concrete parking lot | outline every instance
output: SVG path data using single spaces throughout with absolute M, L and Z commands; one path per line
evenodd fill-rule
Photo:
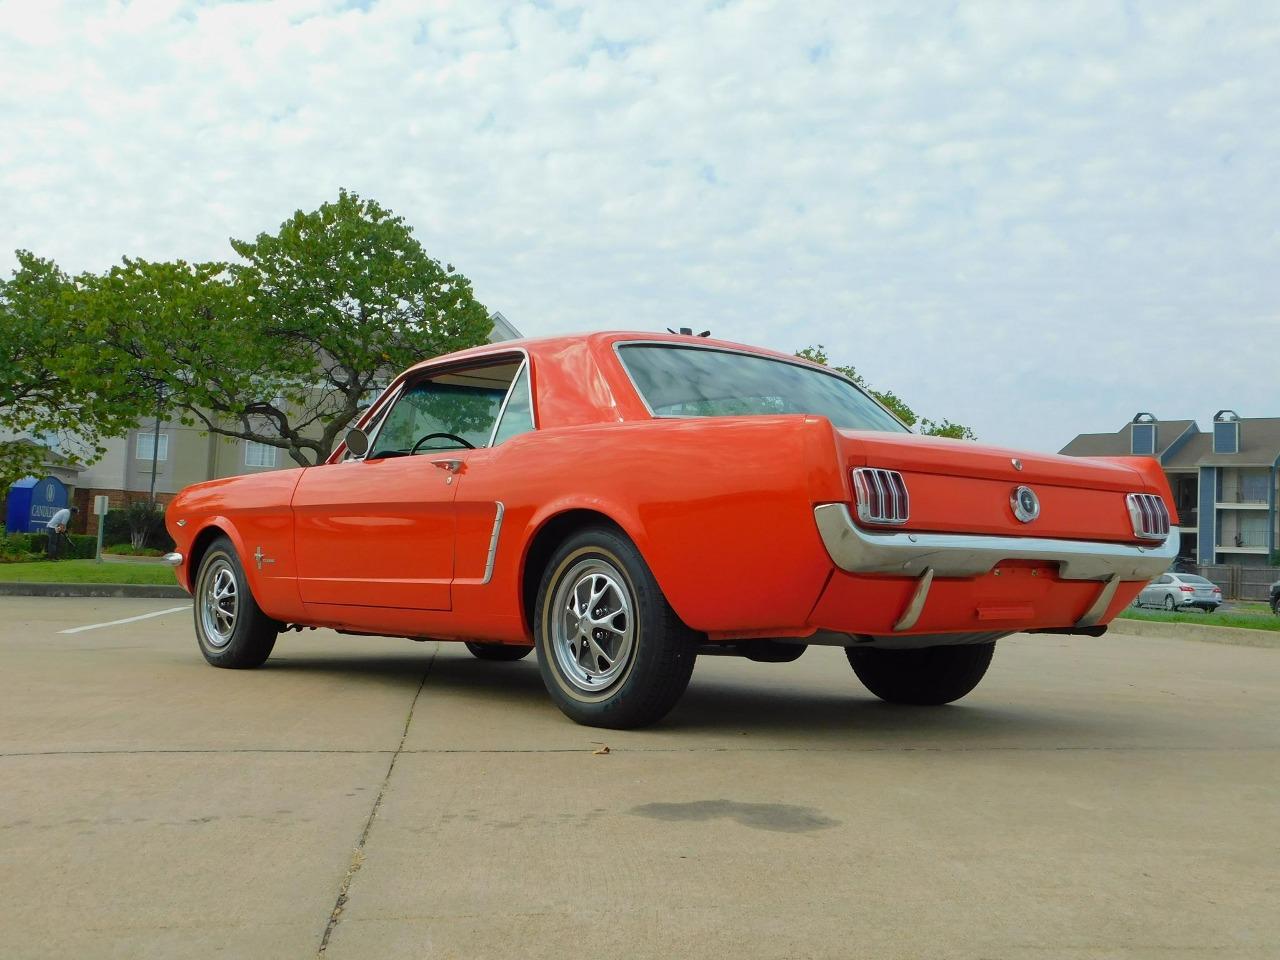
M 283 636 L 266 668 L 244 673 L 207 668 L 192 639 L 189 611 L 170 601 L 0 598 L 0 957 L 805 957 L 1053 958 L 1280 957 L 1280 651 L 1152 637 L 1015 637 L 1001 643 L 984 685 L 956 706 L 920 711 L 883 706 L 860 688 L 838 649 L 815 649 L 788 666 L 704 657 L 683 703 L 658 729 L 627 733 L 583 729 L 562 718 L 543 693 L 533 658 L 514 664 L 482 663 L 455 646 L 310 633 Z M 169 613 L 107 626 L 92 626 L 165 610 Z

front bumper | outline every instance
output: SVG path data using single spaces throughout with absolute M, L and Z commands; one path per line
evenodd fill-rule
M 830 503 L 814 507 L 815 520 L 824 544 L 833 561 L 844 571 L 857 574 L 885 574 L 918 578 L 917 590 L 895 625 L 895 632 L 913 628 L 926 602 L 933 578 L 970 578 L 984 575 L 1004 561 L 1031 561 L 1057 564 L 1059 579 L 1100 582 L 1100 589 L 1094 602 L 1075 625 L 1082 628 L 1098 624 L 1122 581 L 1148 581 L 1163 573 L 1178 554 L 1179 528 L 1172 528 L 1166 540 L 1149 546 L 1027 537 L 866 531 L 857 526 L 844 503 Z

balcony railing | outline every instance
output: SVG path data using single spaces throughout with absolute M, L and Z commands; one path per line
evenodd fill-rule
M 1268 546 L 1265 534 L 1247 534 L 1223 532 L 1222 538 L 1225 542 L 1217 544 L 1220 550 L 1229 550 L 1242 548 L 1247 549 L 1264 549 Z

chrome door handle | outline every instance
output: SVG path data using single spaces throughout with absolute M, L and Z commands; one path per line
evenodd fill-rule
M 454 474 L 458 473 L 462 469 L 463 461 L 456 459 L 444 459 L 440 460 L 435 460 L 431 461 L 435 467 L 449 471 Z

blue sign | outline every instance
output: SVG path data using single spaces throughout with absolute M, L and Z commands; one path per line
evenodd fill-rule
M 69 498 L 66 486 L 57 478 L 50 476 L 42 479 L 26 478 L 17 482 L 10 487 L 6 510 L 6 532 L 44 532 L 48 522 L 58 511 L 68 506 Z

